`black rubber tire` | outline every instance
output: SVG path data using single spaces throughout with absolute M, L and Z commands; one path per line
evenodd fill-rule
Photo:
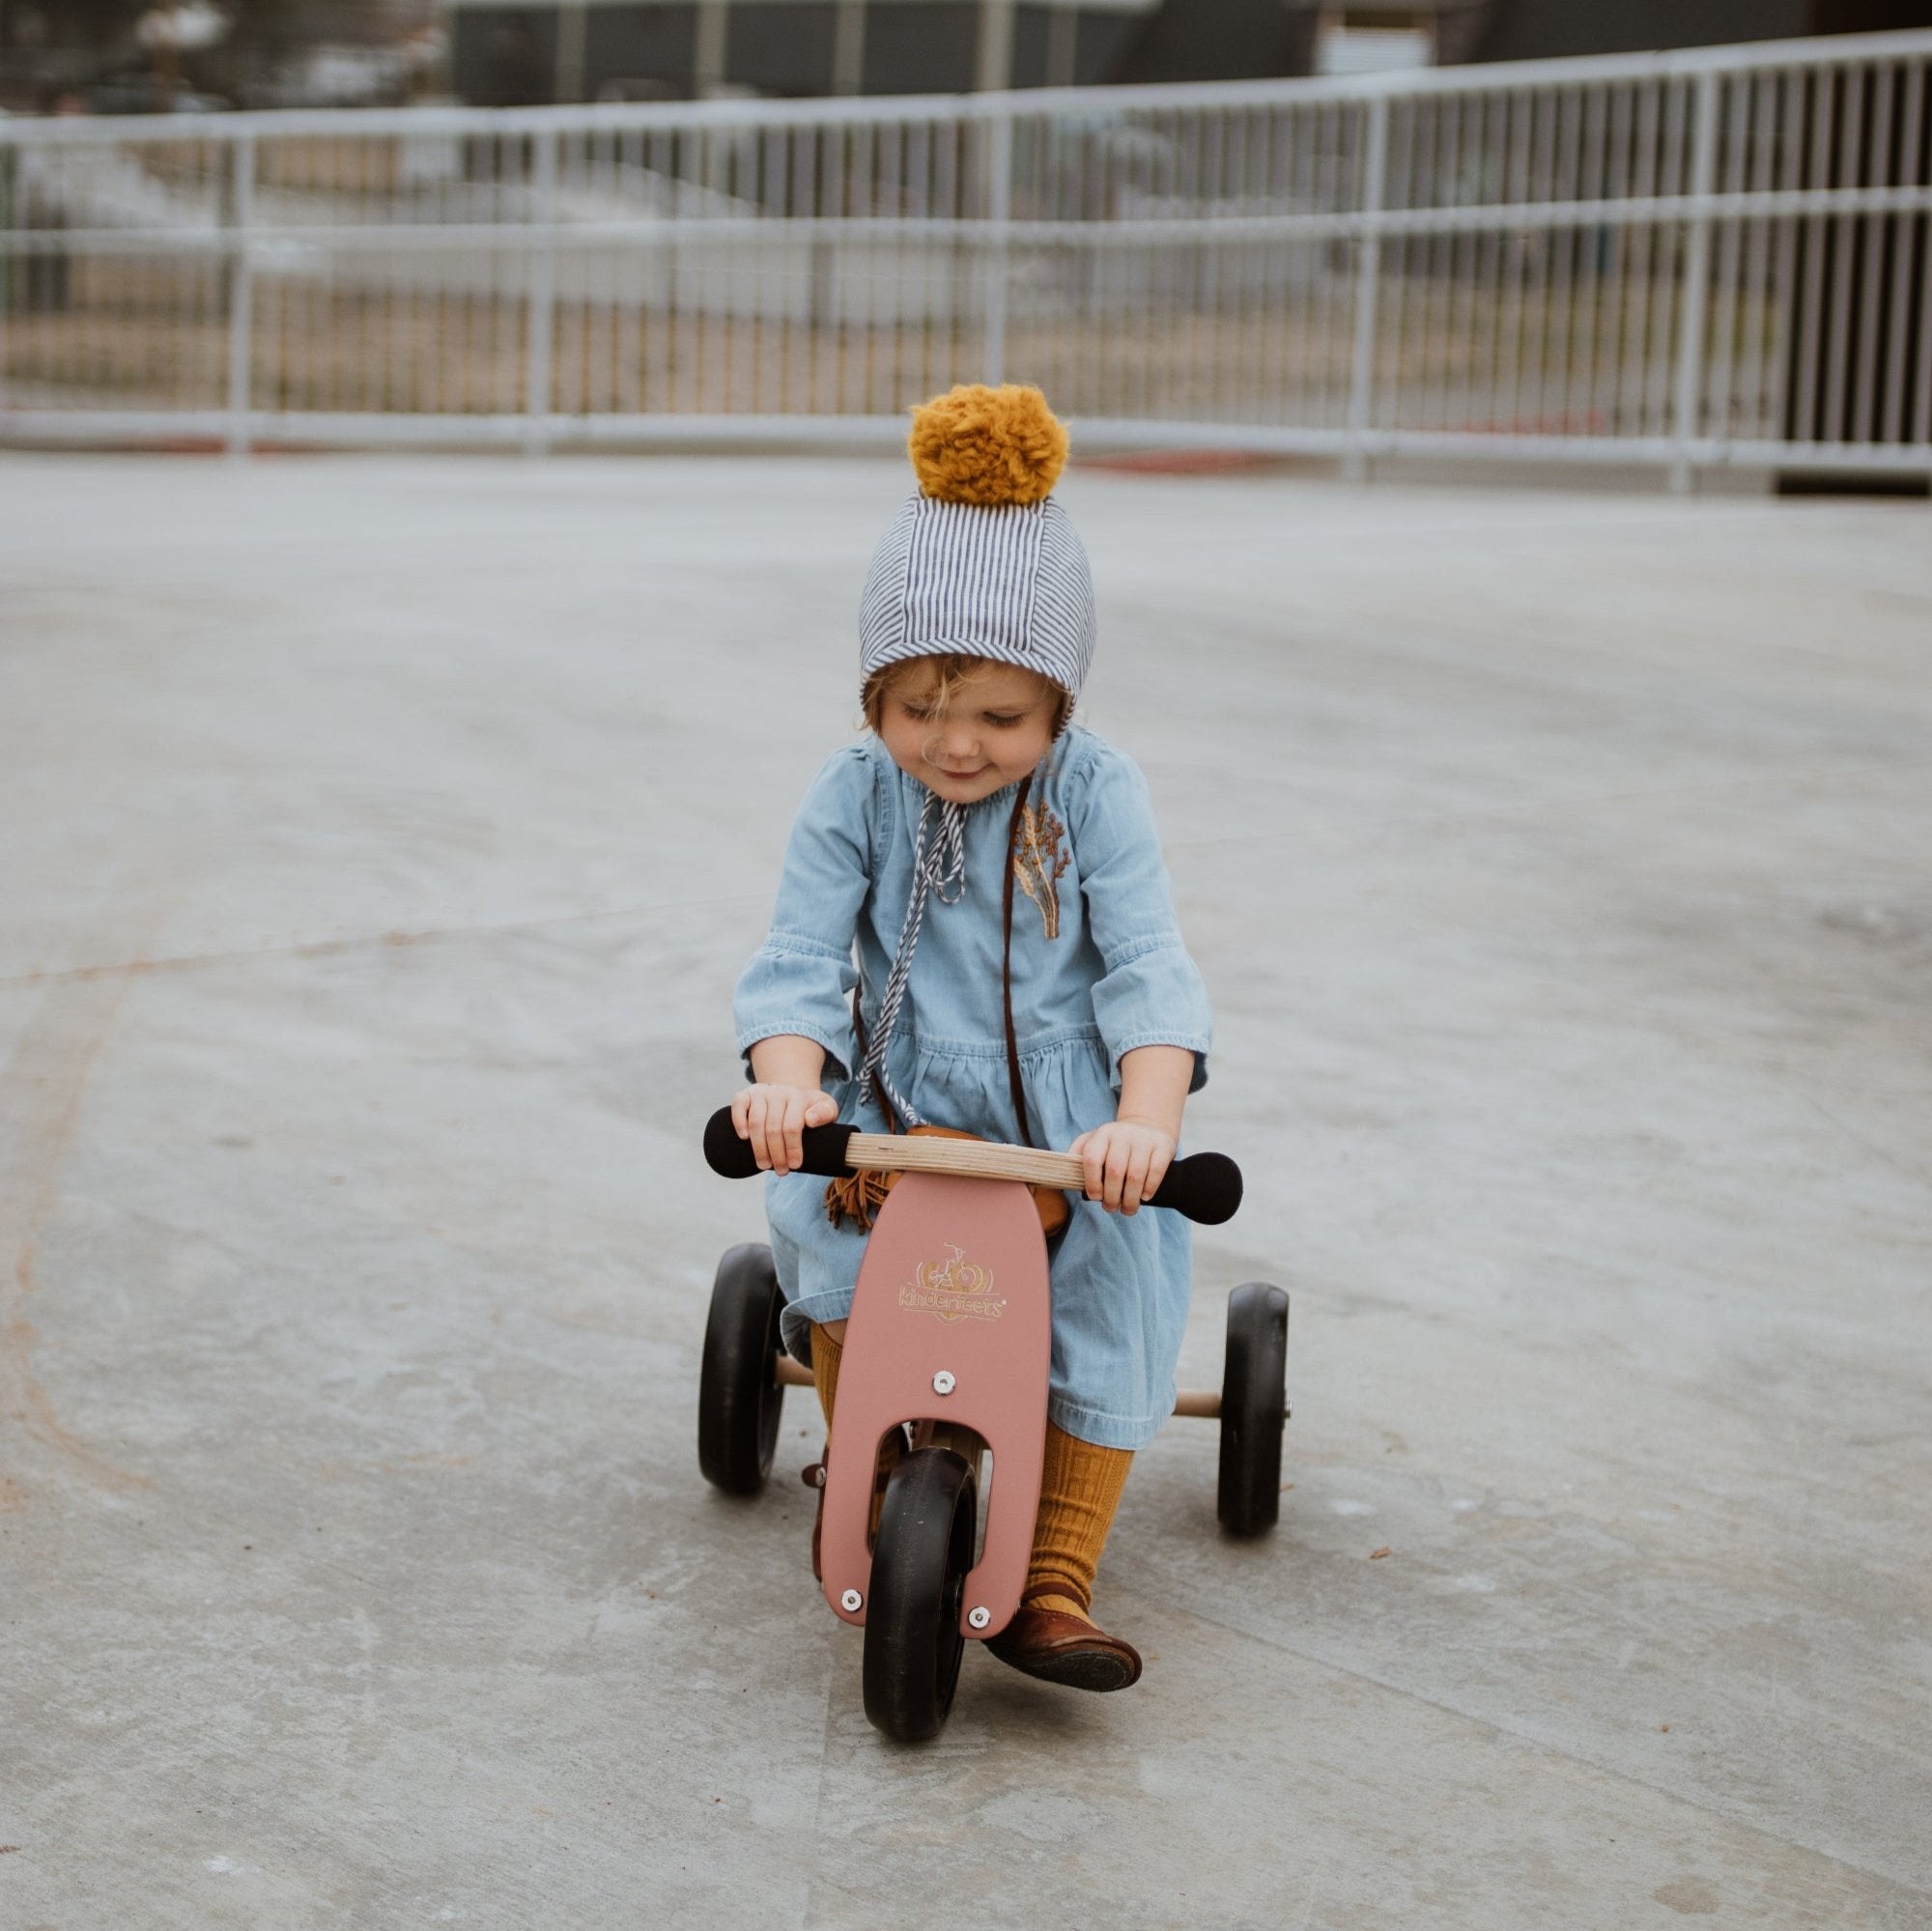
M 1286 1416 L 1286 1372 L 1290 1301 L 1286 1291 L 1267 1283 L 1254 1282 L 1236 1288 L 1229 1300 L 1221 1415 L 1217 1514 L 1222 1524 L 1235 1535 L 1253 1535 L 1273 1527 L 1278 1519 L 1283 1435 Z
M 725 1251 L 714 1281 L 700 1364 L 697 1436 L 699 1467 L 706 1481 L 727 1493 L 751 1496 L 761 1490 L 771 1470 L 780 1425 L 783 1389 L 776 1377 L 781 1343 L 779 1323 L 782 1301 L 769 1246 L 748 1242 Z
M 977 1496 L 974 1474 L 964 1459 L 951 1450 L 930 1447 L 911 1452 L 894 1470 L 886 1491 L 873 1553 L 865 1634 L 863 1672 L 865 1712 L 875 1728 L 896 1742 L 928 1740 L 942 1729 L 952 1707 L 965 1643 L 960 1629 L 963 1585 L 975 1553 Z

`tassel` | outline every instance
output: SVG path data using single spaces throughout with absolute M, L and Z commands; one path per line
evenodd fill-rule
M 871 1170 L 865 1170 L 828 1182 L 824 1195 L 828 1221 L 836 1227 L 849 1218 L 860 1232 L 869 1232 L 877 1210 L 883 1205 L 896 1175 Z

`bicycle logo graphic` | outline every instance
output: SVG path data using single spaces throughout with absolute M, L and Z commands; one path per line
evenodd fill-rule
M 915 1268 L 913 1280 L 900 1287 L 898 1304 L 906 1310 L 931 1312 L 944 1321 L 954 1322 L 966 1319 L 998 1320 L 1007 1307 L 1006 1299 L 992 1295 L 993 1276 L 990 1270 L 965 1259 L 962 1249 L 948 1242 L 949 1259 L 945 1263 L 922 1262 Z

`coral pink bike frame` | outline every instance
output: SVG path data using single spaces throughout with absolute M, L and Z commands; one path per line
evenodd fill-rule
M 878 1442 L 900 1423 L 934 1423 L 942 1434 L 970 1430 L 991 1450 L 995 1465 L 980 1559 L 966 1578 L 961 1604 L 961 1633 L 980 1639 L 1000 1633 L 1018 1606 L 1030 1561 L 1044 1450 L 1050 1346 L 1050 1282 L 1045 1242 L 1032 1192 L 1018 1181 L 905 1172 L 880 1207 L 863 1260 L 843 1345 L 834 1426 L 828 1447 L 820 1560 L 827 1602 L 843 1621 L 863 1626 L 870 1588 L 869 1525 Z

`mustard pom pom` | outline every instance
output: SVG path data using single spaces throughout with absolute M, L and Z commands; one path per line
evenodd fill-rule
M 961 384 L 915 409 L 908 447 L 922 494 L 938 499 L 983 505 L 1028 504 L 1048 496 L 1065 464 L 1069 436 L 1037 388 L 1022 385 Z

